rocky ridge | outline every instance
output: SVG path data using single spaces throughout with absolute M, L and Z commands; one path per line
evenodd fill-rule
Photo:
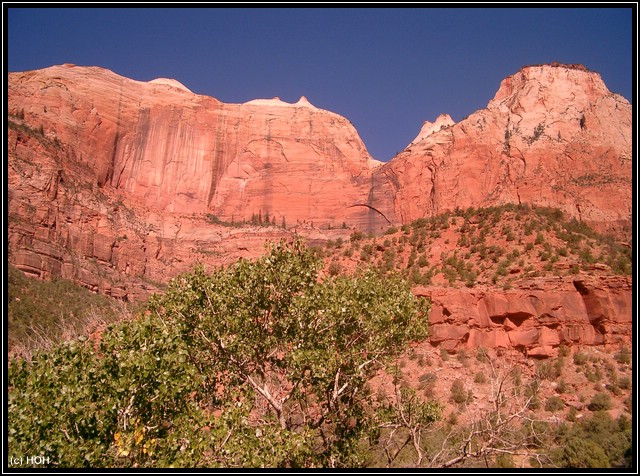
M 598 74 L 584 69 L 555 64 L 526 67 L 503 80 L 495 96 L 485 109 L 479 110 L 456 124 L 441 118 L 433 126 L 429 123 L 412 143 L 392 160 L 374 172 L 374 181 L 377 185 L 374 205 L 393 221 L 406 223 L 417 218 L 459 208 L 499 205 L 507 203 L 526 203 L 559 208 L 569 215 L 611 232 L 630 232 L 632 177 L 632 108 L 626 99 L 609 91 Z
M 373 161 L 349 120 L 314 106 L 304 97 L 292 105 L 275 99 L 260 99 L 241 104 L 225 104 L 213 98 L 194 94 L 175 80 L 161 79 L 145 82 L 124 78 L 104 69 L 67 65 L 9 75 L 8 120 L 8 260 L 27 273 L 42 277 L 54 275 L 70 278 L 93 290 L 126 300 L 142 299 L 198 260 L 214 266 L 261 254 L 265 241 L 301 234 L 317 242 L 348 236 L 355 228 L 371 232 L 457 208 L 523 203 L 558 207 L 568 215 L 629 238 L 631 218 L 631 107 L 625 99 L 609 92 L 597 73 L 559 65 L 530 66 L 505 79 L 488 107 L 455 124 L 447 114 L 425 123 L 415 140 L 391 161 L 382 165 Z M 522 347 L 533 355 L 552 355 L 559 342 L 595 345 L 621 343 L 631 330 L 631 279 L 596 277 L 587 280 L 542 278 L 508 291 L 434 287 L 416 290 L 434 300 L 432 342 L 451 350 L 470 345 Z M 271 226 L 249 226 L 258 221 L 269 219 Z M 584 293 L 574 285 L 584 281 Z

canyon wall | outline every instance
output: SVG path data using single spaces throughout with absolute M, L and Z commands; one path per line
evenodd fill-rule
M 198 261 L 213 267 L 262 254 L 265 242 L 301 235 L 321 243 L 340 234 L 345 239 L 354 229 L 379 233 L 389 226 L 459 208 L 525 203 L 554 207 L 627 241 L 631 237 L 632 199 L 632 107 L 624 98 L 609 91 L 598 74 L 581 67 L 554 64 L 528 67 L 505 79 L 487 107 L 456 123 L 446 113 L 423 125 L 414 142 L 384 165 L 371 158 L 352 124 L 342 116 L 317 108 L 303 97 L 294 105 L 275 99 L 259 99 L 242 104 L 225 104 L 211 97 L 196 95 L 175 80 L 133 81 L 101 68 L 66 65 L 8 75 L 7 208 L 8 261 L 25 272 L 41 277 L 60 276 L 75 280 L 87 288 L 125 300 L 141 300 Z M 433 300 L 431 343 L 453 350 L 467 346 L 518 347 L 533 356 L 550 356 L 559 344 L 616 345 L 630 342 L 632 308 L 630 278 L 610 277 L 545 279 L 520 283 L 514 290 L 434 288 L 416 290 Z M 238 226 L 257 217 L 274 223 L 270 226 Z
M 587 222 L 604 231 L 630 235 L 632 210 L 632 107 L 626 99 L 609 91 L 598 74 L 583 67 L 553 64 L 527 67 L 503 80 L 496 94 L 486 108 L 473 113 L 456 124 L 445 114 L 432 123 L 426 122 L 415 140 L 392 160 L 373 172 L 377 195 L 374 205 L 394 221 L 405 222 L 457 208 L 482 207 L 512 203 L 526 203 L 559 208 L 568 216 Z
M 9 74 L 8 110 L 14 117 L 20 114 L 31 127 L 42 128 L 45 137 L 58 140 L 67 147 L 73 161 L 86 166 L 97 186 L 112 188 L 128 200 L 155 211 L 181 214 L 210 213 L 229 221 L 250 220 L 254 214 L 268 215 L 279 224 L 284 220 L 291 225 L 305 222 L 326 227 L 347 224 L 361 228 L 372 227 L 383 218 L 366 206 L 370 188 L 371 172 L 379 164 L 371 158 L 352 124 L 344 117 L 315 107 L 304 98 L 292 105 L 275 99 L 250 101 L 244 104 L 225 104 L 213 98 L 194 94 L 177 82 L 164 79 L 144 82 L 127 79 L 102 68 L 62 65 L 35 71 Z

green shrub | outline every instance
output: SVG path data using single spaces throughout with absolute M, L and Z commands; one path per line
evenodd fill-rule
M 564 394 L 568 392 L 570 388 L 568 384 L 562 379 L 558 382 L 557 388 L 556 386 L 556 391 L 561 394 Z
M 469 401 L 469 394 L 465 388 L 463 383 L 461 379 L 456 379 L 453 383 L 451 387 L 451 399 L 454 403 L 461 404 Z
M 614 421 L 606 411 L 597 411 L 589 418 L 585 418 L 574 424 L 562 435 L 558 435 L 557 447 L 553 452 L 556 464 L 561 467 L 595 467 L 602 468 L 615 467 L 619 468 L 631 467 L 632 459 L 632 429 L 628 419 L 621 417 Z
M 622 395 L 622 390 L 620 386 L 616 383 L 617 384 L 611 384 L 607 387 L 609 391 L 612 394 L 618 396 Z
M 350 236 L 350 241 L 353 242 L 359 241 L 363 239 L 364 239 L 365 236 L 363 232 L 359 231 L 354 231 Z
M 342 267 L 340 263 L 336 261 L 332 261 L 329 266 L 328 271 L 328 272 L 330 276 L 335 276 L 339 275 L 342 271 Z
M 618 383 L 619 383 L 620 388 L 627 390 L 631 389 L 632 387 L 630 378 L 626 376 L 624 376 L 620 378 Z
M 565 405 L 564 406 L 564 402 L 560 397 L 554 396 L 550 396 L 547 400 L 545 404 L 545 410 L 551 412 L 557 412 L 563 410 Z
M 620 349 L 620 351 L 615 354 L 614 357 L 617 362 L 623 364 L 629 364 L 631 361 L 632 355 L 629 349 L 625 346 Z
M 479 372 L 475 374 L 474 382 L 479 384 L 483 384 L 487 382 L 487 379 L 484 373 L 483 372 Z
M 486 348 L 484 347 L 478 347 L 478 348 L 476 352 L 476 358 L 478 362 L 483 363 L 487 362 L 488 360 L 488 353 Z
M 598 382 L 599 380 L 595 373 L 594 373 L 590 367 L 586 367 L 585 370 L 585 376 L 589 382 L 594 383 Z
M 578 437 L 573 437 L 566 444 L 562 446 L 562 453 L 560 459 L 561 467 L 568 468 L 606 468 L 610 466 L 610 462 L 601 446 L 592 441 Z
M 562 362 L 559 358 L 558 360 L 554 362 L 546 361 L 539 364 L 536 368 L 536 374 L 539 379 L 543 380 L 547 380 L 554 381 L 560 376 L 562 369 Z M 560 365 L 557 363 L 560 362 Z
M 528 408 L 532 410 L 537 410 L 541 408 L 541 404 L 542 404 L 540 397 L 537 395 L 533 395 L 529 403 Z
M 592 397 L 592 399 L 588 405 L 588 409 L 594 412 L 603 410 L 607 410 L 611 409 L 612 405 L 611 396 L 607 393 L 598 393 Z
M 456 357 L 458 361 L 462 363 L 465 367 L 467 363 L 469 358 L 469 357 L 468 353 L 466 349 L 460 349 L 457 353 Z
M 581 366 L 586 364 L 588 360 L 588 359 L 587 355 L 581 352 L 576 352 L 573 357 L 573 361 L 575 365 Z

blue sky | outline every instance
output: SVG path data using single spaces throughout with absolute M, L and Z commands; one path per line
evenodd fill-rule
M 121 75 L 143 81 L 161 77 L 176 78 L 194 92 L 232 103 L 277 96 L 287 102 L 296 102 L 304 94 L 314 105 L 343 115 L 354 124 L 373 157 L 387 162 L 416 136 L 424 120 L 432 121 L 441 113 L 449 113 L 456 122 L 487 104 L 499 87 L 500 81 L 526 65 L 553 62 L 580 63 L 600 73 L 608 88 L 632 101 L 633 81 L 633 24 L 636 12 L 629 8 L 431 8 L 265 8 L 139 9 L 127 8 L 81 9 L 59 8 L 36 9 L 5 8 L 7 31 L 6 65 L 9 71 L 25 71 L 65 63 L 108 68 Z

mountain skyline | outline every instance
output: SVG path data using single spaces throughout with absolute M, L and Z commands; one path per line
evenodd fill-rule
M 243 103 L 254 99 L 278 97 L 293 104 L 303 95 L 317 107 L 341 114 L 354 124 L 373 158 L 387 162 L 415 138 L 424 121 L 433 121 L 444 112 L 457 121 L 485 106 L 497 91 L 501 80 L 527 65 L 554 62 L 579 63 L 599 73 L 610 90 L 632 102 L 632 25 L 635 12 L 632 8 L 569 9 L 565 8 L 523 9 L 444 8 L 304 9 L 220 8 L 134 9 L 113 8 L 91 9 L 60 8 L 24 9 L 5 6 L 4 13 L 8 21 L 8 71 L 25 71 L 65 63 L 108 68 L 124 76 L 145 82 L 160 77 L 175 79 L 195 93 L 211 96 L 228 103 Z

